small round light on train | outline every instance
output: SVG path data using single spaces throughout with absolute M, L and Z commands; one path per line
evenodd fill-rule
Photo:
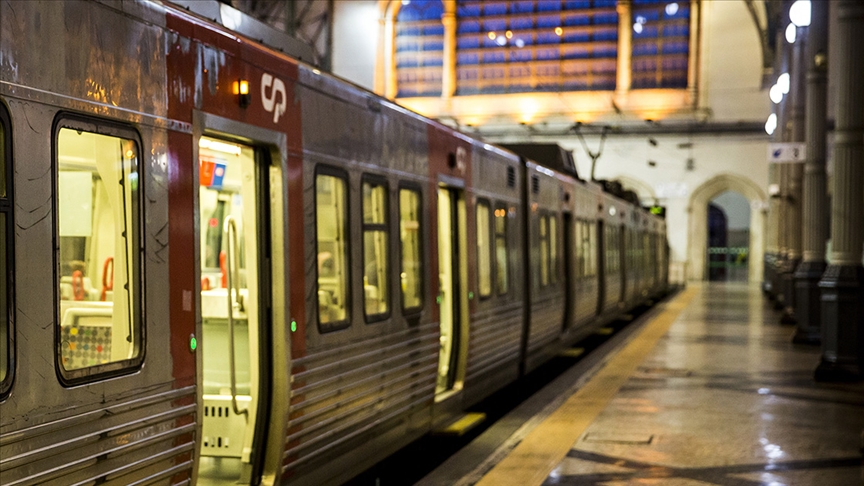
M 248 95 L 249 93 L 249 84 L 247 80 L 240 80 L 239 83 L 239 94 L 244 95 Z
M 198 346 L 197 338 L 196 338 L 194 334 L 190 335 L 189 343 L 189 347 L 191 352 L 195 352 Z
M 613 216 L 615 216 L 617 213 L 616 207 L 612 206 L 609 209 L 609 214 Z
M 127 150 L 126 154 L 125 154 L 127 159 L 129 159 L 133 158 L 135 154 L 133 150 L 129 149 L 131 150 Z
M 297 321 L 294 319 L 292 319 L 290 327 L 291 331 L 292 332 L 296 332 L 297 328 Z

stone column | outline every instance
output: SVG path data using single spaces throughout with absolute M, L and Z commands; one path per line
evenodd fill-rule
M 837 11 L 837 59 L 829 62 L 837 62 L 838 68 L 834 157 L 833 191 L 831 207 L 831 224 L 832 248 L 827 269 L 819 285 L 822 291 L 822 360 L 814 373 L 817 381 L 855 381 L 863 379 L 864 345 L 864 271 L 862 264 L 862 247 L 864 243 L 864 88 L 864 4 L 856 0 L 842 0 L 833 3 Z
M 456 88 L 456 37 L 456 4 L 455 0 L 447 0 L 443 2 L 444 10 L 442 17 L 442 22 L 444 29 L 443 56 L 442 79 L 442 90 L 441 97 L 447 101 L 455 94 Z
M 633 28 L 631 0 L 619 0 L 617 7 L 617 11 L 619 20 L 618 29 L 618 45 L 617 62 L 616 89 L 615 93 L 616 99 L 619 103 L 625 103 L 627 95 L 631 87 L 631 79 L 632 36 Z
M 795 296 L 794 273 L 801 260 L 802 192 L 803 163 L 790 163 L 786 169 L 787 175 L 787 185 L 785 198 L 786 214 L 785 232 L 786 252 L 781 272 L 784 311 L 780 322 L 784 324 L 795 324 Z M 805 123 L 806 63 L 807 27 L 797 27 L 796 41 L 793 45 L 790 69 L 789 116 L 788 142 L 805 142 Z
M 776 237 L 776 252 L 773 259 L 771 273 L 771 296 L 774 300 L 774 307 L 779 310 L 784 309 L 784 294 L 782 286 L 782 273 L 786 259 L 788 234 L 786 230 L 787 221 L 788 191 L 788 163 L 775 164 L 774 171 L 779 192 L 773 195 L 771 201 L 774 214 Z M 791 140 L 791 126 L 790 122 L 791 108 L 790 96 L 786 95 L 777 107 L 778 122 L 773 141 L 786 142 Z M 776 70 L 777 74 L 791 71 L 792 49 L 785 40 L 785 36 L 782 30 L 778 31 L 777 42 L 778 60 Z
M 811 22 L 809 29 L 806 52 L 807 75 L 806 110 L 806 132 L 807 154 L 804 171 L 803 188 L 802 261 L 795 272 L 796 302 L 795 318 L 798 326 L 792 342 L 799 344 L 819 344 L 821 335 L 821 296 L 818 283 L 826 268 L 825 256 L 827 233 L 826 211 L 827 207 L 826 180 L 826 142 L 827 86 L 828 1 L 812 1 L 811 6 Z

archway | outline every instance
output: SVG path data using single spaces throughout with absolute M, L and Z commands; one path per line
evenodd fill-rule
M 747 281 L 749 264 L 749 245 L 751 221 L 751 205 L 743 195 L 733 191 L 726 191 L 711 199 L 708 206 L 708 280 L 723 281 Z
M 652 186 L 640 180 L 624 175 L 620 175 L 613 178 L 620 182 L 623 188 L 634 191 L 638 196 L 641 204 L 644 206 L 656 204 L 657 200 L 656 192 Z
M 688 238 L 688 264 L 687 275 L 689 280 L 704 280 L 707 275 L 708 215 L 708 203 L 723 192 L 732 191 L 740 194 L 746 198 L 750 205 L 750 227 L 748 281 L 755 282 L 761 280 L 763 267 L 764 221 L 764 209 L 766 205 L 766 196 L 763 190 L 753 182 L 741 176 L 730 174 L 720 174 L 705 182 L 692 192 L 688 206 L 689 219 Z

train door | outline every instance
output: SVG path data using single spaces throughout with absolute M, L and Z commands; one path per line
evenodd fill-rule
M 268 197 L 267 177 L 263 177 L 267 153 L 250 146 L 202 136 L 199 145 L 200 184 L 199 189 L 200 265 L 201 343 L 203 378 L 203 397 L 201 449 L 198 483 L 204 485 L 256 483 L 261 474 L 263 445 L 266 423 L 266 384 L 267 362 L 266 307 L 262 297 L 267 295 L 269 265 L 265 264 L 269 233 L 268 215 L 264 214 Z
M 564 277 L 565 283 L 564 287 L 565 295 L 564 299 L 565 305 L 562 329 L 565 330 L 569 327 L 573 319 L 575 296 L 574 268 L 573 259 L 576 255 L 574 243 L 574 221 L 571 213 L 566 212 L 563 214 L 564 240 Z
M 440 341 L 438 375 L 435 393 L 439 395 L 456 388 L 460 375 L 461 354 L 463 329 L 467 326 L 467 313 L 462 290 L 467 282 L 466 272 L 465 207 L 464 197 L 461 190 L 445 187 L 438 187 L 438 242 Z
M 596 220 L 596 232 L 597 238 L 595 247 L 596 251 L 593 257 L 596 258 L 596 263 L 598 271 L 596 276 L 598 285 L 596 315 L 600 315 L 605 310 L 605 302 L 607 289 L 606 278 L 606 238 L 604 227 L 604 223 L 602 219 Z

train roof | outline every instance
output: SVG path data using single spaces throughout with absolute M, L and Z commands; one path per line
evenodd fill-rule
M 557 144 L 551 143 L 529 143 L 527 144 L 501 144 L 501 146 L 525 158 L 529 159 L 542 166 L 560 173 L 572 176 L 580 181 L 572 153 Z

